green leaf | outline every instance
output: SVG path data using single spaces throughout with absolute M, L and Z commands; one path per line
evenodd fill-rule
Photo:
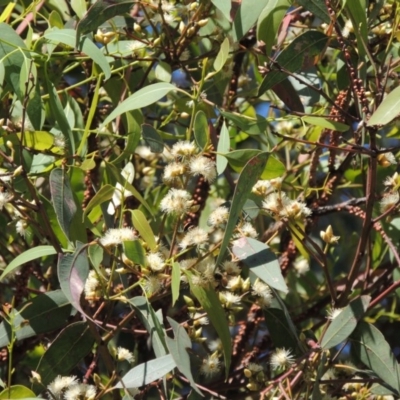
M 69 238 L 69 231 L 72 220 L 77 210 L 68 176 L 64 169 L 56 168 L 51 171 L 49 181 L 52 202 L 56 213 L 59 224 L 66 236 Z
M 194 123 L 194 137 L 197 145 L 200 149 L 204 151 L 208 145 L 210 141 L 210 136 L 208 122 L 206 114 L 201 110 L 196 113 Z
M 86 251 L 82 250 L 83 246 L 81 242 L 77 242 L 77 247 L 75 253 L 71 254 L 65 254 L 60 257 L 57 267 L 57 273 L 61 289 L 71 304 L 84 315 L 87 316 L 80 304 L 80 298 L 84 289 L 85 283 L 89 273 L 89 265 Z
M 305 122 L 312 125 L 318 126 L 339 132 L 345 132 L 349 130 L 349 126 L 345 124 L 322 117 L 312 116 L 305 116 L 301 118 L 304 122 Z
M 358 358 L 369 368 L 373 371 L 387 384 L 395 391 L 396 395 L 400 395 L 400 369 L 396 359 L 388 343 L 382 333 L 374 326 L 363 321 L 361 321 L 351 336 L 351 340 L 353 349 Z
M 71 311 L 71 306 L 61 290 L 57 290 L 41 294 L 20 306 L 17 310 L 13 310 L 13 328 L 15 332 L 15 336 L 17 340 L 22 340 L 43 333 L 52 331 L 61 327 L 66 323 Z M 3 347 L 8 345 L 11 339 L 11 327 L 8 322 L 4 321 L 0 325 L 0 346 Z
M 27 250 L 13 259 L 4 270 L 0 277 L 0 281 L 4 279 L 7 275 L 23 264 L 39 258 L 51 255 L 55 255 L 57 253 L 53 246 L 43 245 L 45 246 L 38 246 Z
M 213 68 L 214 66 L 215 72 L 219 72 L 223 67 L 228 59 L 230 47 L 229 44 L 229 39 L 225 38 L 220 47 L 220 49 L 214 61 Z
M 217 8 L 221 11 L 224 17 L 229 21 L 231 20 L 230 11 L 231 13 L 231 0 L 211 0 L 212 2 L 215 6 Z
M 78 24 L 77 27 L 77 40 L 79 40 L 80 36 L 86 33 L 94 31 L 104 23 L 118 15 L 123 15 L 129 12 L 135 1 L 117 0 L 110 1 L 102 0 L 98 0 L 89 8 L 87 12 Z M 74 44 L 72 47 L 76 46 Z
M 266 180 L 268 180 L 283 176 L 286 171 L 286 167 L 285 166 L 281 161 L 276 158 L 272 156 L 270 157 L 269 157 L 265 168 L 261 175 L 261 179 Z
M 165 62 L 161 61 L 157 64 L 157 65 L 155 69 L 155 75 L 157 79 L 158 80 L 164 82 L 171 82 L 171 69 L 170 65 Z
M 335 317 L 329 326 L 324 335 L 321 342 L 321 348 L 325 350 L 329 349 L 339 344 L 348 338 L 357 326 L 357 323 L 367 310 L 370 300 L 370 296 L 362 296 L 354 300 L 343 309 L 337 317 Z
M 162 138 L 154 127 L 148 124 L 142 124 L 142 135 L 143 139 L 148 146 L 149 146 L 152 153 L 162 153 L 164 149 L 164 144 Z
M 124 252 L 128 259 L 132 261 L 136 264 L 138 264 L 145 268 L 146 264 L 146 258 L 145 251 L 139 240 L 134 240 L 132 241 L 125 241 L 123 244 Z
M 308 64 L 313 57 L 321 55 L 326 46 L 328 41 L 328 37 L 319 31 L 307 31 L 296 38 L 279 54 L 275 61 L 281 67 L 293 73 L 298 71 L 303 68 L 304 64 Z M 265 77 L 260 86 L 258 94 L 260 96 L 275 85 L 283 81 L 287 76 L 287 74 L 273 68 Z
M 254 185 L 260 177 L 264 169 L 270 153 L 263 152 L 250 159 L 243 169 L 239 177 L 235 190 L 230 210 L 228 222 L 227 222 L 216 265 L 220 265 L 222 262 L 227 248 L 233 232 L 236 226 L 238 219 L 240 216 L 244 205 Z
M 8 388 L 4 389 L 0 394 L 0 399 L 23 399 L 27 400 L 32 399 L 37 399 L 34 392 L 33 392 L 28 388 L 21 385 L 13 385 Z
M 57 43 L 62 43 L 67 45 L 73 48 L 76 47 L 81 51 L 86 54 L 97 64 L 98 64 L 103 71 L 106 79 L 110 78 L 111 74 L 111 70 L 108 62 L 106 58 L 102 52 L 98 48 L 89 38 L 85 37 L 79 39 L 76 31 L 72 29 L 58 29 L 47 31 L 43 36 L 48 40 Z
M 148 221 L 142 211 L 137 209 L 135 210 L 131 210 L 132 221 L 133 225 L 147 245 L 153 253 L 157 249 L 157 245 L 154 234 Z
M 172 301 L 172 306 L 174 305 L 180 294 L 180 267 L 179 263 L 175 262 L 174 262 L 172 266 L 171 281 Z
M 271 287 L 286 293 L 289 291 L 281 272 L 279 262 L 276 256 L 267 245 L 255 239 L 248 237 L 241 237 L 233 242 L 232 252 L 249 268 L 251 274 L 255 275 Z
M 128 300 L 130 304 L 136 311 L 141 321 L 150 335 L 151 342 L 154 349 L 154 353 L 158 358 L 167 354 L 165 340 L 165 332 L 159 321 L 153 308 L 146 298 L 141 296 L 138 296 Z
M 357 39 L 357 48 L 360 55 L 363 59 L 366 54 L 367 49 L 365 49 L 365 45 L 367 45 L 368 41 L 367 13 L 366 5 L 364 0 L 355 0 L 351 1 L 345 1 L 345 8 L 349 14 L 354 28 L 354 33 Z
M 45 77 L 45 84 L 46 90 L 49 96 L 49 101 L 50 111 L 52 116 L 57 123 L 58 127 L 63 135 L 66 141 L 68 148 L 69 154 L 75 154 L 75 140 L 71 128 L 69 124 L 60 100 L 56 91 L 54 85 L 49 77 L 47 70 L 51 68 L 46 65 L 44 69 Z
M 18 99 L 23 103 L 24 100 L 25 90 L 21 90 L 20 85 L 20 77 L 23 64 L 31 61 L 31 55 L 21 37 L 6 23 L 0 23 L 0 56 L 1 64 L 4 69 L 4 78 L 6 81 L 12 88 Z M 34 97 L 28 102 L 27 112 L 29 119 L 35 130 L 41 130 L 41 111 L 42 103 L 39 91 L 39 86 L 30 94 Z
M 168 373 L 177 366 L 173 358 L 170 354 L 166 355 L 158 358 L 141 364 L 135 367 L 125 374 L 121 381 L 113 388 L 118 389 L 127 388 L 127 389 L 140 387 L 146 385 L 159 379 L 163 377 Z
M 278 31 L 281 24 L 282 20 L 290 6 L 290 2 L 287 0 L 270 0 L 262 11 L 258 19 L 257 26 L 257 36 L 258 40 L 264 41 L 266 48 L 266 54 L 270 55 L 273 46 L 275 42 Z
M 112 164 L 117 165 L 119 164 L 126 159 L 132 156 L 140 139 L 140 135 L 135 133 L 131 133 L 126 136 L 126 139 L 125 146 L 122 151 L 117 158 L 112 161 Z
M 317 17 L 321 19 L 324 23 L 329 24 L 331 21 L 329 13 L 328 13 L 325 0 L 297 0 L 296 2 L 300 5 L 306 10 L 310 11 L 312 13 Z
M 239 41 L 249 30 L 256 22 L 261 13 L 264 8 L 268 4 L 268 0 L 242 0 L 239 8 L 236 13 L 235 18 L 233 24 L 233 30 L 232 34 L 234 41 Z
M 130 96 L 117 106 L 115 110 L 107 117 L 103 123 L 103 126 L 109 123 L 118 116 L 126 112 L 131 111 L 137 109 L 146 107 L 156 102 L 162 98 L 168 93 L 173 90 L 177 90 L 176 86 L 169 83 L 164 82 L 160 82 L 145 87 L 139 90 Z
M 227 119 L 240 128 L 244 132 L 250 135 L 258 135 L 265 132 L 268 126 L 268 121 L 263 117 L 256 115 L 256 118 L 251 118 L 243 115 L 222 111 L 221 110 L 221 114 Z
M 36 371 L 40 374 L 42 383 L 45 387 L 59 375 L 66 376 L 78 364 L 80 360 L 88 354 L 92 349 L 94 342 L 94 338 L 86 322 L 77 322 L 68 326 L 59 334 L 46 351 L 40 361 Z
M 82 222 L 84 222 L 84 220 L 88 213 L 95 207 L 111 199 L 114 193 L 115 189 L 112 185 L 107 184 L 103 186 L 98 190 L 98 191 L 91 199 L 85 209 L 82 216 Z
M 216 164 L 217 172 L 218 174 L 222 174 L 226 168 L 227 164 L 228 164 L 228 160 L 223 156 L 220 154 L 226 153 L 229 151 L 230 145 L 230 139 L 229 132 L 226 126 L 225 122 L 224 122 L 221 129 L 217 147 Z
M 227 158 L 229 164 L 236 172 L 240 172 L 241 170 L 244 166 L 249 160 L 262 152 L 261 150 L 251 149 L 243 149 L 239 150 L 234 150 L 227 153 L 221 155 Z
M 190 339 L 186 331 L 183 326 L 182 326 L 171 318 L 167 316 L 167 319 L 171 326 L 173 330 L 175 338 L 173 339 L 166 337 L 167 346 L 175 362 L 177 367 L 182 374 L 187 378 L 192 388 L 198 393 L 202 396 L 204 396 L 198 388 L 193 378 L 191 371 L 190 358 L 187 349 L 192 349 L 192 344 Z
M 300 113 L 305 113 L 304 105 L 307 105 L 304 96 L 300 96 L 300 91 L 302 87 L 304 90 L 308 90 L 310 94 L 316 94 L 316 97 L 319 97 L 319 94 L 305 86 L 304 84 L 300 84 L 296 79 L 290 80 L 288 78 L 273 86 L 272 89 L 273 91 L 286 106 L 292 111 L 296 111 Z M 299 88 L 297 91 L 297 87 Z
M 86 3 L 85 0 L 71 0 L 70 4 L 72 8 L 80 20 L 81 19 L 85 16 L 85 15 L 87 11 Z
M 367 126 L 380 125 L 386 125 L 399 115 L 400 111 L 400 86 L 398 86 L 386 96 L 382 102 L 373 114 L 367 123 Z
M 270 308 L 263 309 L 265 317 L 265 321 L 274 346 L 278 348 L 282 348 L 291 349 L 294 351 L 298 348 L 298 344 L 297 337 L 293 335 L 291 328 L 287 321 L 284 311 L 278 308 L 268 307 Z
M 225 362 L 225 367 L 226 377 L 228 377 L 231 360 L 232 346 L 230 333 L 228 323 L 223 309 L 216 293 L 214 289 L 209 287 L 207 288 L 193 284 L 191 271 L 184 271 L 188 276 L 191 290 L 207 314 L 208 317 L 221 340 Z

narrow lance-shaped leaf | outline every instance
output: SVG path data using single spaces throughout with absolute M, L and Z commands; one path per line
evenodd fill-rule
M 317 31 L 306 31 L 305 33 L 299 36 L 290 43 L 288 47 L 283 50 L 274 61 L 281 67 L 291 73 L 298 71 L 312 62 L 314 57 L 319 56 L 323 53 L 328 41 L 328 37 L 322 33 Z M 284 72 L 279 70 L 277 66 L 272 71 L 268 72 L 260 86 L 258 94 L 261 95 L 278 83 L 282 82 L 288 75 Z
M 146 385 L 159 379 L 163 377 L 174 368 L 177 366 L 173 358 L 170 354 L 166 355 L 139 365 L 135 367 L 125 374 L 121 381 L 113 388 L 119 389 L 126 388 L 136 388 L 141 386 Z
M 400 395 L 400 367 L 388 343 L 382 333 L 374 326 L 363 321 L 361 321 L 351 336 L 351 340 L 354 352 L 357 356 L 366 366 L 372 370 L 388 385 L 395 391 L 396 395 Z
M 225 123 L 225 121 L 222 126 L 218 143 L 217 147 L 216 166 L 218 175 L 219 174 L 223 173 L 228 163 L 227 159 L 222 155 L 219 153 L 225 153 L 229 151 L 230 143 L 230 138 L 228 129 Z
M 263 152 L 250 159 L 243 169 L 238 180 L 233 197 L 229 215 L 219 253 L 216 263 L 216 265 L 220 265 L 222 262 L 227 248 L 233 232 L 236 226 L 238 219 L 242 213 L 242 209 L 252 188 L 260 177 L 264 169 L 270 153 Z
M 232 252 L 249 268 L 251 274 L 255 275 L 269 285 L 269 286 L 286 293 L 289 291 L 282 275 L 279 263 L 276 256 L 267 245 L 255 239 L 247 237 L 243 237 L 233 242 Z
M 370 296 L 362 296 L 354 300 L 341 311 L 340 314 L 335 317 L 329 326 L 324 335 L 321 342 L 321 347 L 325 350 L 333 347 L 339 344 L 348 338 L 356 327 L 359 319 L 363 316 L 366 311 L 370 301 Z
M 194 137 L 197 144 L 200 149 L 205 150 L 210 140 L 209 137 L 209 130 L 207 118 L 205 113 L 201 110 L 196 113 L 195 117 L 194 126 Z
M 41 384 L 48 385 L 53 379 L 59 375 L 68 375 L 71 370 L 78 364 L 78 362 L 90 352 L 94 343 L 94 338 L 89 329 L 87 323 L 83 322 L 77 322 L 66 327 L 56 338 L 44 354 L 39 363 L 37 370 L 41 377 Z
M 203 395 L 198 388 L 195 382 L 191 372 L 191 368 L 189 355 L 187 350 L 192 348 L 192 344 L 188 334 L 183 326 L 182 326 L 171 318 L 167 317 L 168 321 L 173 329 L 175 338 L 173 339 L 166 337 L 166 342 L 171 354 L 175 361 L 176 365 L 179 370 L 189 381 L 191 386 L 198 394 Z
M 142 211 L 137 209 L 135 210 L 131 210 L 132 221 L 134 228 L 138 231 L 140 235 L 146 243 L 146 244 L 150 249 L 151 251 L 155 251 L 157 247 L 157 242 L 156 244 L 155 236 L 149 223 Z
M 207 313 L 208 317 L 216 331 L 222 343 L 224 355 L 226 372 L 226 377 L 228 377 L 230 364 L 231 364 L 231 354 L 232 350 L 231 339 L 228 323 L 223 309 L 215 291 L 215 290 L 209 287 L 207 288 L 194 284 L 192 280 L 192 276 L 189 271 L 185 271 L 189 278 L 190 289 L 200 303 L 203 308 Z
M 72 220 L 77 210 L 68 176 L 64 168 L 56 168 L 51 171 L 49 180 L 51 196 L 52 201 L 60 226 L 67 237 L 69 237 L 69 231 Z
M 400 85 L 387 95 L 368 121 L 367 126 L 380 125 L 385 125 L 389 123 L 400 114 Z

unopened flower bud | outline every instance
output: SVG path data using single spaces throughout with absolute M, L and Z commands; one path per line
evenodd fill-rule
M 141 26 L 139 24 L 135 23 L 134 22 L 134 27 L 133 25 L 134 30 L 136 33 L 140 33 L 142 30 Z
M 325 243 L 330 244 L 336 244 L 340 238 L 340 236 L 334 236 L 332 227 L 333 226 L 329 225 L 326 230 L 327 231 L 322 231 L 320 232 L 320 236 Z
M 197 22 L 198 26 L 203 27 L 206 25 L 207 25 L 208 21 L 209 21 L 208 18 L 200 20 Z

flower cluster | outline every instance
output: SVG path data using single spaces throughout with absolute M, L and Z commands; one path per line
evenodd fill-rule
M 263 196 L 262 208 L 266 211 L 276 220 L 286 219 L 293 220 L 297 220 L 302 219 L 311 215 L 311 210 L 306 205 L 306 204 L 298 200 L 292 200 L 281 190 L 282 180 L 278 178 L 273 180 L 264 180 L 258 181 L 251 191 L 258 195 Z
M 399 193 L 400 187 L 400 176 L 396 171 L 393 176 L 387 177 L 384 183 L 388 190 L 384 195 L 380 203 L 381 209 L 383 213 L 391 209 L 400 203 L 400 197 Z
M 59 376 L 55 380 L 48 385 L 47 388 L 50 393 L 49 399 L 63 400 L 74 400 L 78 399 L 85 400 L 94 400 L 96 396 L 96 390 L 95 386 L 81 383 L 78 381 L 76 376 Z

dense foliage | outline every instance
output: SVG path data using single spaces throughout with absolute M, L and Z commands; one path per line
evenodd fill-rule
M 398 173 L 400 93 L 400 5 L 394 0 L 243 0 L 239 3 L 225 0 L 143 0 L 70 0 L 0 1 L 0 298 L 2 305 L 0 332 L 0 398 L 95 399 L 388 399 L 400 397 L 399 337 L 400 235 L 400 177 Z

